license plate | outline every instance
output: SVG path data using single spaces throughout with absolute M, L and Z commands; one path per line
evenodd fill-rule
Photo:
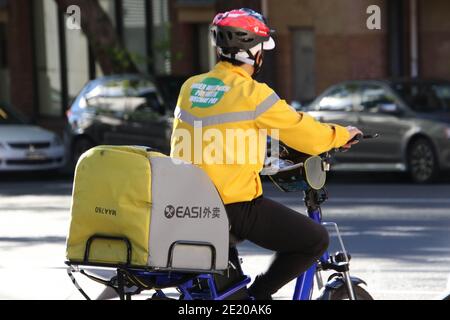
M 36 152 L 29 152 L 26 154 L 26 158 L 29 160 L 43 160 L 47 159 L 47 157 L 44 153 Z

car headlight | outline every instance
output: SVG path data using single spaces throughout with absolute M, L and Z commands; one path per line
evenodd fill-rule
M 60 146 L 62 145 L 62 141 L 60 137 L 55 135 L 52 141 L 52 145 L 55 146 Z

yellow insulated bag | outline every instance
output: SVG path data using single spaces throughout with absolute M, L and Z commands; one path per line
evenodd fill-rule
M 103 265 L 108 266 L 123 265 L 168 270 L 190 271 L 201 270 L 220 271 L 226 269 L 228 262 L 228 219 L 222 202 L 214 186 L 207 175 L 199 168 L 190 164 L 173 159 L 144 147 L 118 146 L 99 146 L 88 151 L 79 159 L 75 172 L 72 200 L 70 229 L 67 241 L 67 259 L 73 264 Z

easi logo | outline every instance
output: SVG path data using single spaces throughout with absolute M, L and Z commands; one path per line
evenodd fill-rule
M 198 83 L 194 83 L 191 87 L 191 93 L 190 100 L 192 103 L 192 108 L 198 107 L 199 108 L 209 108 L 213 106 L 219 102 L 223 98 L 224 94 L 230 90 L 230 87 L 225 85 L 220 79 L 214 78 L 205 78 L 202 82 Z
M 105 215 L 113 216 L 117 216 L 117 211 L 113 209 L 111 209 L 100 207 L 96 207 L 95 209 L 95 213 Z
M 167 219 L 171 219 L 175 217 L 181 219 L 220 219 L 221 209 L 217 207 L 211 208 L 212 207 L 190 206 L 178 206 L 176 207 L 171 205 L 167 205 L 164 210 L 164 214 Z

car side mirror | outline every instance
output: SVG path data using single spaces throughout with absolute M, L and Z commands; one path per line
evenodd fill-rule
M 397 115 L 401 114 L 401 110 L 397 103 L 382 103 L 378 105 L 378 111 L 381 113 L 396 115 Z

